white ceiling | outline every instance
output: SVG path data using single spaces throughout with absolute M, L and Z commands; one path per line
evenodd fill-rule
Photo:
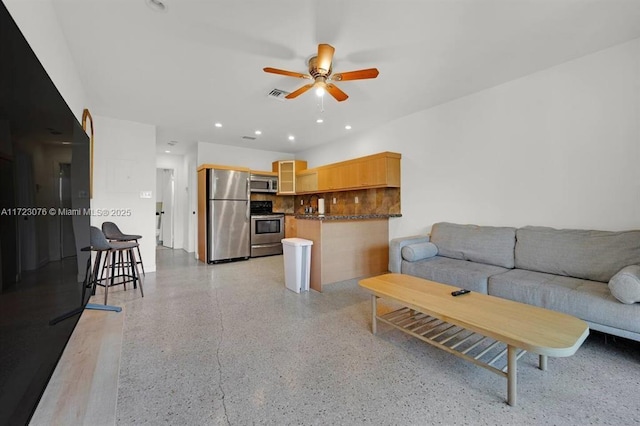
M 158 125 L 158 153 L 168 149 L 180 154 L 188 144 L 198 141 L 285 152 L 296 152 L 343 137 L 350 132 L 360 132 L 389 121 L 640 36 L 640 0 L 329 0 L 319 1 L 297 0 L 162 0 L 167 6 L 167 12 L 156 12 L 147 6 L 147 0 L 52 0 L 85 87 L 93 114 Z M 319 99 L 310 91 L 293 100 L 281 101 L 266 97 L 273 88 L 293 91 L 307 81 L 262 72 L 265 66 L 307 73 L 306 60 L 315 54 L 319 42 L 335 46 L 334 72 L 376 67 L 381 71 L 377 79 L 336 83 L 351 97 L 342 104 L 325 95 L 324 112 L 320 112 Z M 254 141 L 242 140 L 242 136 L 253 136 L 257 128 L 264 133 Z M 214 122 L 222 122 L 223 128 L 214 128 Z M 354 127 L 349 132 L 343 128 L 347 123 Z M 172 149 L 166 143 L 179 141 Z M 324 124 L 315 123 L 322 116 Z M 294 143 L 286 138 L 295 135 Z

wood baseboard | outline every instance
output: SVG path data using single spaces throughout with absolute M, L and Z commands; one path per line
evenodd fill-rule
M 114 425 L 116 418 L 117 390 L 123 336 L 124 312 L 116 312 L 92 310 L 84 310 L 31 420 L 30 425 Z

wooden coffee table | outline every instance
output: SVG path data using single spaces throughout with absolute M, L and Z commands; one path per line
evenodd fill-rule
M 459 288 L 403 274 L 387 274 L 361 280 L 358 284 L 372 293 L 372 333 L 377 333 L 377 321 L 381 321 L 397 328 L 410 335 L 507 378 L 507 401 L 509 405 L 517 405 L 517 360 L 527 351 L 539 354 L 539 368 L 545 371 L 547 367 L 547 356 L 566 357 L 574 354 L 589 334 L 589 327 L 584 321 L 566 314 L 505 299 L 473 292 L 455 297 L 450 294 Z M 391 299 L 402 304 L 403 308 L 377 316 L 377 298 Z

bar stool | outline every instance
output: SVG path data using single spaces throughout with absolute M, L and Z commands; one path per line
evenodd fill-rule
M 133 282 L 135 289 L 140 283 L 140 288 L 141 296 L 144 297 L 142 282 L 139 272 L 135 255 L 134 248 L 138 247 L 137 242 L 131 241 L 126 241 L 122 242 L 114 241 L 110 242 L 99 228 L 91 226 L 90 235 L 91 250 L 96 252 L 96 256 L 93 267 L 93 271 L 91 275 L 92 289 L 94 295 L 97 284 L 105 287 L 105 295 L 104 304 L 107 305 L 108 291 L 109 287 L 116 285 L 123 284 L 126 291 L 126 282 Z M 128 265 L 130 276 L 124 268 L 121 274 L 117 275 L 115 273 L 116 255 L 123 261 L 123 253 L 127 258 L 127 262 L 120 262 L 122 268 Z M 102 277 L 100 265 L 102 261 L 103 253 L 105 254 L 102 271 L 106 271 L 106 277 Z M 120 282 L 116 282 L 116 278 L 121 278 Z
M 138 243 L 138 240 L 143 237 L 140 235 L 126 234 L 122 233 L 116 224 L 112 222 L 103 222 L 102 227 L 102 231 L 106 237 L 109 241 L 126 242 L 132 242 Z M 138 245 L 135 247 L 137 248 L 138 258 L 137 263 L 140 264 L 144 276 L 146 276 L 141 256 L 140 250 Z

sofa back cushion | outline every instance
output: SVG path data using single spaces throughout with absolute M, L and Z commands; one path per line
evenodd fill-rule
M 434 224 L 431 231 L 431 242 L 437 246 L 439 256 L 462 260 L 466 260 L 509 268 L 514 268 L 515 228 L 505 227 L 495 227 L 471 225 L 463 225 L 443 222 Z
M 640 264 L 640 231 L 609 232 L 605 231 L 563 229 L 527 226 L 517 230 L 517 241 L 515 249 L 515 264 L 516 268 L 567 276 L 602 282 L 607 282 L 619 271 L 626 266 L 634 264 Z

